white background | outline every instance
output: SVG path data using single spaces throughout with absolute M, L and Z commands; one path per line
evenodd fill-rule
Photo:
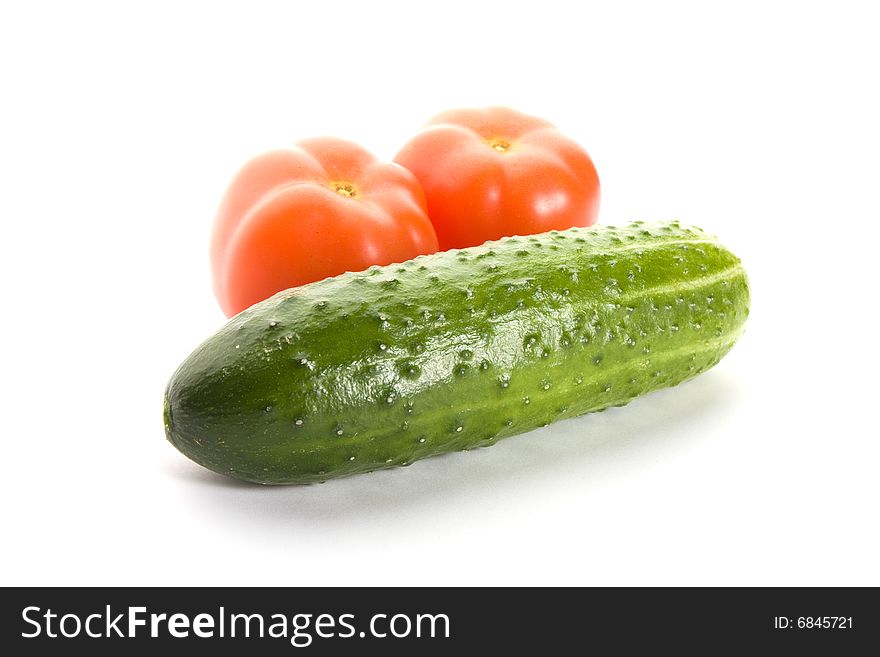
M 880 167 L 877 22 L 868 3 L 711 3 L 453 2 L 436 3 L 57 3 L 5 3 L 0 11 L 0 280 L 2 284 L 2 584 L 304 584 L 880 585 L 877 274 Z M 754 301 L 746 335 L 722 364 L 696 380 L 605 413 L 579 418 L 507 440 L 497 447 L 431 459 L 408 467 L 307 487 L 261 488 L 224 480 L 187 461 L 165 441 L 160 417 L 164 384 L 181 360 L 225 321 L 210 291 L 206 246 L 213 214 L 231 174 L 253 154 L 306 137 L 327 133 L 353 139 L 388 159 L 430 116 L 446 108 L 503 104 L 549 119 L 590 150 L 603 182 L 602 223 L 676 218 L 705 227 L 741 256 L 751 277 Z

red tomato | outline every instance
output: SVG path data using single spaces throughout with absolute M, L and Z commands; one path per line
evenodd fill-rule
M 428 216 L 424 196 L 414 175 L 400 165 L 379 161 L 365 149 L 341 139 L 317 138 L 299 142 L 292 148 L 264 153 L 246 164 L 229 186 L 214 223 L 211 254 L 215 294 L 226 316 L 231 316 L 281 290 L 367 267 L 406 261 L 418 255 L 438 251 L 437 238 Z
M 415 174 L 424 189 L 430 218 L 436 230 L 441 249 L 462 248 L 505 236 L 531 234 L 594 224 L 598 213 L 600 192 L 597 172 L 587 152 L 546 121 L 502 107 L 462 109 L 445 112 L 431 119 L 422 131 L 404 146 L 394 159 Z

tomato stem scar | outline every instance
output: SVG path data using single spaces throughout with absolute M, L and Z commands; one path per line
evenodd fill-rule
M 336 192 L 344 197 L 351 198 L 358 196 L 358 190 L 352 183 L 345 181 L 330 182 L 330 187 Z
M 489 138 L 484 140 L 488 145 L 497 151 L 503 153 L 508 151 L 512 147 L 511 143 L 505 140 L 498 138 Z

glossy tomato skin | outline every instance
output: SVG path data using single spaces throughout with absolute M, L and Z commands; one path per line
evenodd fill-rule
M 298 142 L 294 147 L 265 153 L 248 162 L 232 181 L 219 208 L 212 233 L 211 256 L 214 290 L 223 312 L 229 317 L 281 290 L 351 271 L 408 260 L 418 255 L 432 253 L 438 250 L 437 236 L 428 217 L 424 195 L 414 175 L 399 164 L 380 161 L 357 144 L 334 138 L 318 138 Z
M 422 185 L 441 249 L 463 248 L 506 236 L 533 234 L 550 230 L 593 225 L 598 215 L 600 195 L 599 179 L 594 164 L 585 150 L 546 121 L 504 107 L 491 107 L 483 109 L 462 109 L 445 112 L 432 118 L 420 132 L 401 149 L 394 160 L 413 172 Z

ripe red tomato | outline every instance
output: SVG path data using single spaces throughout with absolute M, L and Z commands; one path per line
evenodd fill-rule
M 441 249 L 462 248 L 505 236 L 531 234 L 594 224 L 598 213 L 600 192 L 597 172 L 587 152 L 546 121 L 502 107 L 463 109 L 447 111 L 433 118 L 396 156 L 394 160 L 413 172 L 421 183 L 427 200 L 429 215 L 437 233 Z
M 400 262 L 438 250 L 437 238 L 428 216 L 423 192 L 413 174 L 400 165 L 379 161 L 364 148 L 337 138 L 317 138 L 299 142 L 292 148 L 264 153 L 246 164 L 229 186 L 216 217 L 212 237 L 211 255 L 215 296 L 228 317 L 282 290 L 366 267 Z

